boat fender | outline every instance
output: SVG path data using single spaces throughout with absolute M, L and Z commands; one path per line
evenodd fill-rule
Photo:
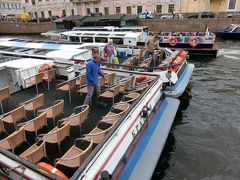
M 168 41 L 169 45 L 172 46 L 172 47 L 177 45 L 178 43 L 178 41 L 176 37 L 170 36 L 172 37 L 169 37 L 167 41 Z
M 59 170 L 53 166 L 44 162 L 40 162 L 36 164 L 38 166 L 42 168 L 48 172 L 49 172 L 58 176 L 65 180 L 66 180 L 69 178 Z
M 146 75 L 143 75 L 138 77 L 137 76 L 136 81 L 138 83 L 140 83 L 148 78 L 147 77 Z
M 193 37 L 189 39 L 189 42 L 190 46 L 195 47 L 199 44 L 199 39 L 195 37 Z
M 39 73 L 45 72 L 46 71 L 52 69 L 52 68 L 53 67 L 48 64 L 44 64 L 40 65 L 40 66 L 38 70 Z
M 187 52 L 186 51 L 182 51 L 177 55 L 183 58 L 187 56 Z

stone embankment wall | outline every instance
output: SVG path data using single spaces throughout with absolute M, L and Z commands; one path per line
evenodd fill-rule
M 28 23 L 20 22 L 17 23 L 13 22 L 0 22 L 0 34 L 38 34 L 42 32 L 46 32 L 50 30 L 55 28 L 56 26 L 56 24 L 51 22 L 43 22 L 39 23 L 27 22 Z
M 191 31 L 194 32 L 201 31 L 205 31 L 205 28 L 207 24 L 211 32 L 217 32 L 219 29 L 224 28 L 229 25 L 233 23 L 234 24 L 240 24 L 240 18 L 207 18 L 205 19 L 171 19 L 167 20 L 157 19 L 145 19 L 139 20 L 137 21 L 137 25 L 144 26 L 148 26 L 150 29 L 150 31 L 158 32 L 160 31 L 173 32 L 171 31 L 180 32 L 187 32 Z M 22 22 L 17 23 L 11 22 L 0 22 L 0 34 L 38 34 L 42 32 L 46 32 L 56 27 L 56 24 L 51 22 L 32 23 L 30 22 L 26 23 Z
M 217 32 L 219 29 L 224 28 L 231 24 L 240 24 L 240 18 L 207 18 L 205 19 L 170 19 L 166 20 L 158 19 L 146 19 L 138 20 L 137 25 L 142 26 L 147 26 L 149 27 L 151 31 L 157 32 L 161 31 L 170 32 L 174 31 L 177 32 L 191 32 L 205 31 L 205 28 L 207 24 L 208 26 L 210 31 L 213 32 Z

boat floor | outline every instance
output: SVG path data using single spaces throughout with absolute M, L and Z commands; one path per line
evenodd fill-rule
M 109 106 L 105 107 L 98 106 L 93 98 L 92 104 L 90 107 L 90 112 L 86 121 L 82 124 L 81 131 L 80 131 L 79 127 L 72 127 L 70 130 L 70 137 L 68 137 L 63 141 L 61 143 L 61 153 L 62 155 L 73 145 L 76 138 L 82 137 L 82 135 L 90 132 L 94 128 L 101 117 L 107 114 L 110 110 L 113 101 L 103 100 Z M 49 106 L 53 105 L 54 100 L 60 99 L 64 99 L 64 116 L 57 118 L 57 121 L 72 114 L 74 107 L 82 105 L 85 99 L 85 95 L 79 96 L 81 95 L 74 92 L 71 93 L 72 100 L 71 104 L 69 101 L 68 93 L 58 92 L 55 91 L 57 83 L 60 82 L 55 82 L 50 84 L 50 90 L 45 89 L 41 83 L 39 86 L 39 93 L 44 93 L 44 108 L 51 107 Z M 3 102 L 4 111 L 5 113 L 16 108 L 16 104 L 26 101 L 32 98 L 36 95 L 36 90 L 35 86 L 33 86 L 15 93 L 11 94 L 13 101 L 9 100 Z M 44 161 L 53 165 L 55 159 L 61 157 L 60 153 L 58 152 L 58 148 L 57 144 L 46 144 L 47 154 L 48 158 L 41 159 Z M 20 155 L 24 151 L 31 145 L 35 143 L 35 133 L 28 133 L 27 131 L 26 137 L 27 135 L 27 140 L 30 144 L 24 143 L 15 149 L 15 154 Z M 5 127 L 9 134 L 13 132 L 14 130 L 13 126 L 5 123 Z M 47 127 L 40 130 L 37 134 L 46 134 L 49 130 Z M 64 172 L 70 178 L 75 171 L 76 170 L 71 171 L 66 169 Z M 28 120 L 31 120 L 35 115 L 30 111 L 27 115 Z M 54 121 L 48 120 L 48 124 L 51 130 L 54 127 L 53 122 Z M 115 98 L 115 102 L 119 102 L 123 96 L 119 94 L 119 96 Z M 0 140 L 6 137 L 6 134 L 0 134 Z

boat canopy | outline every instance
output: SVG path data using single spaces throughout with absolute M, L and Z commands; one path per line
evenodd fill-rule
M 92 51 L 88 49 L 80 49 L 76 51 L 68 51 L 58 50 L 52 51 L 46 54 L 46 57 L 50 58 L 59 59 L 64 59 L 79 60 L 83 60 L 87 61 L 87 60 L 91 59 L 92 55 Z

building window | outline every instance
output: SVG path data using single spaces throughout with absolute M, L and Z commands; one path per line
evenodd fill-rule
M 104 7 L 104 11 L 105 15 L 109 15 L 109 7 Z
M 90 8 L 87 8 L 87 15 L 90 15 L 91 11 L 90 13 Z
M 116 7 L 116 14 L 120 14 L 121 12 L 121 8 L 120 7 Z
M 48 11 L 48 14 L 50 18 L 52 15 L 52 11 Z
M 39 13 L 35 12 L 34 13 L 35 18 L 38 18 L 38 14 Z
M 98 13 L 99 13 L 99 8 L 95 8 L 95 12 Z
M 25 0 L 25 3 L 28 3 L 28 0 Z
M 62 18 L 66 17 L 66 11 L 64 10 L 62 10 L 62 13 L 61 18 Z
M 38 2 L 42 2 L 42 0 L 38 0 Z
M 157 13 L 161 14 L 162 12 L 162 5 L 156 5 L 156 13 Z
M 44 11 L 41 11 L 41 17 L 45 18 L 43 17 L 46 17 L 44 15 Z
M 127 6 L 127 14 L 131 14 L 131 6 Z
M 174 4 L 169 4 L 168 11 L 168 13 L 172 13 L 174 10 Z
M 230 0 L 229 3 L 228 9 L 230 10 L 234 10 L 236 5 L 236 0 Z
M 142 13 L 142 6 L 137 6 L 137 13 Z
M 71 9 L 71 14 L 74 15 L 74 9 Z
M 36 4 L 35 0 L 31 0 L 32 4 L 32 5 L 36 5 Z

